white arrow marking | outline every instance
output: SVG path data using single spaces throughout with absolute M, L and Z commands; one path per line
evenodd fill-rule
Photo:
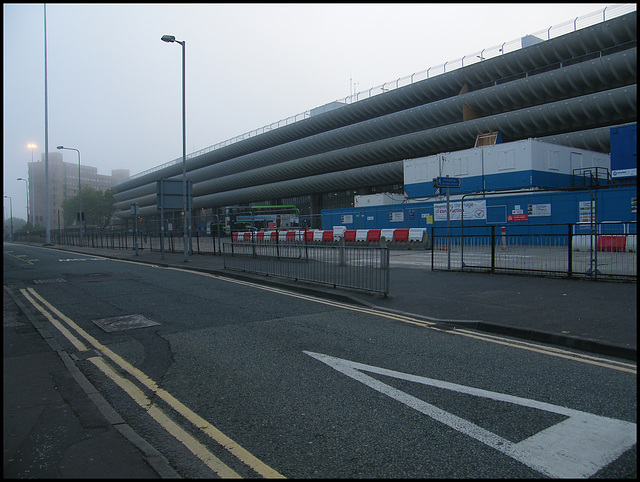
M 60 262 L 67 262 L 86 261 L 93 261 L 97 260 L 101 261 L 104 259 L 100 258 L 70 258 L 66 259 L 59 259 Z
M 303 351 L 308 355 L 328 365 L 338 371 L 434 419 L 491 447 L 550 477 L 559 478 L 587 478 L 616 459 L 636 443 L 636 424 L 595 415 L 584 412 L 533 400 L 394 371 L 316 353 Z M 473 423 L 381 382 L 363 373 L 369 372 L 462 393 L 532 408 L 570 417 L 518 443 L 514 443 Z

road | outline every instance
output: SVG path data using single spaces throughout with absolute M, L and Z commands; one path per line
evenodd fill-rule
M 636 364 L 465 330 L 455 330 L 423 320 L 204 273 L 107 259 L 30 246 L 5 245 L 4 284 L 19 294 L 34 315 L 49 322 L 57 342 L 74 358 L 79 369 L 135 431 L 161 452 L 182 477 L 306 477 L 357 478 L 595 477 L 603 478 L 636 477 Z

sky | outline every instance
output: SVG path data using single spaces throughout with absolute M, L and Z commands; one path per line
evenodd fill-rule
M 112 169 L 129 169 L 132 175 L 182 157 L 182 46 L 160 41 L 165 33 L 185 42 L 186 102 L 186 142 L 188 154 L 320 106 L 471 54 L 562 24 L 614 4 L 579 3 L 529 4 L 336 3 L 320 4 L 105 4 L 46 4 L 48 152 L 62 152 L 65 162 L 78 163 L 76 151 L 56 151 L 58 145 L 79 149 L 82 165 L 97 167 L 99 174 L 110 175 Z M 9 217 L 10 206 L 15 218 L 26 218 L 26 183 L 29 161 L 39 159 L 45 150 L 45 45 L 43 4 L 3 4 L 3 186 L 5 219 Z

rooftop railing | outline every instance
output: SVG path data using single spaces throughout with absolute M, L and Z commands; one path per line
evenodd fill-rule
M 636 11 L 636 4 L 617 4 L 576 18 L 520 38 L 466 55 L 462 57 L 382 84 L 337 100 L 329 103 L 351 104 L 402 87 L 489 59 L 521 49 L 528 45 L 523 45 L 523 40 L 528 38 L 535 42 L 548 40 Z M 296 122 L 311 117 L 311 109 L 302 113 L 292 116 L 188 154 L 186 158 L 191 159 L 212 151 L 235 143 Z M 182 162 L 181 157 L 131 176 L 129 179 L 134 179 Z

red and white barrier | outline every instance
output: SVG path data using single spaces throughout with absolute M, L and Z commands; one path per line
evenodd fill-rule
M 426 228 L 404 228 L 382 229 L 368 229 L 348 230 L 341 227 L 331 230 L 287 230 L 277 231 L 273 230 L 261 231 L 232 232 L 232 241 L 237 242 L 275 242 L 282 243 L 303 241 L 321 243 L 338 242 L 343 239 L 347 243 L 379 243 L 382 237 L 387 241 L 401 244 L 408 243 L 422 243 L 426 236 Z
M 637 252 L 637 235 L 597 235 L 597 242 L 595 236 L 587 235 L 573 235 L 572 248 L 575 251 L 591 251 L 593 244 L 598 252 Z

